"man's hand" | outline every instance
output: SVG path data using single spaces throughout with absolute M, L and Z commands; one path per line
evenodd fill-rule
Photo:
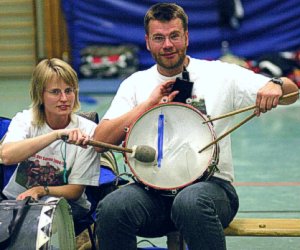
M 149 106 L 153 106 L 162 102 L 171 102 L 179 92 L 180 91 L 172 91 L 172 90 L 175 80 L 171 80 L 166 82 L 165 82 L 156 87 L 152 92 L 149 98 L 148 99 L 148 103 L 151 105 Z
M 255 112 L 257 116 L 260 116 L 261 112 L 264 113 L 272 109 L 272 108 L 276 108 L 279 103 L 279 99 L 283 94 L 282 88 L 280 85 L 272 83 L 273 82 L 268 82 L 267 84 L 258 91 L 256 101 L 256 108 Z

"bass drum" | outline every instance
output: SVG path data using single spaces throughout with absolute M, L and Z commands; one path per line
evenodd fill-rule
M 212 127 L 209 123 L 204 123 L 208 119 L 199 111 L 190 105 L 172 102 L 171 103 L 161 104 L 155 106 L 146 112 L 137 119 L 128 130 L 125 139 L 125 146 L 131 148 L 136 145 L 146 145 L 156 149 L 158 154 L 157 161 L 150 163 L 142 162 L 137 160 L 128 153 L 125 153 L 125 159 L 136 179 L 147 187 L 158 190 L 167 194 L 176 194 L 178 190 L 196 181 L 204 180 L 210 177 L 215 172 L 218 161 L 218 146 L 214 144 L 202 153 L 198 153 L 198 151 L 216 138 L 215 133 Z
M 27 204 L 29 207 L 22 222 L 16 232 L 11 239 L 9 245 L 6 249 L 26 249 L 57 250 L 61 249 L 66 250 L 72 250 L 76 249 L 74 227 L 70 207 L 67 201 L 63 198 L 50 197 L 45 202 L 41 201 Z M 19 205 L 19 201 L 13 200 L 3 200 L 0 204 L 0 227 L 7 230 Z M 1 229 L 0 233 L 3 233 Z

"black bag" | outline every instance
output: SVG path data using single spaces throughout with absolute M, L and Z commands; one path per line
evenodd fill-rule
M 30 201 L 30 197 L 26 197 L 24 200 L 20 201 L 16 201 L 16 205 L 14 209 L 13 210 L 12 219 L 7 223 L 2 222 L 2 224 L 0 228 L 0 248 L 3 249 L 7 248 L 10 244 L 11 239 L 17 234 L 20 228 L 24 218 L 28 210 L 28 202 Z M 10 217 L 6 217 L 7 220 Z

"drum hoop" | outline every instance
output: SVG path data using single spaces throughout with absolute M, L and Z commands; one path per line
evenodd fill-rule
M 169 103 L 164 103 L 158 104 L 153 106 L 147 110 L 133 121 L 127 129 L 124 144 L 123 142 L 124 147 L 127 147 L 127 143 L 129 138 L 131 134 L 132 129 L 140 119 L 141 119 L 153 110 L 154 110 L 161 107 L 172 106 L 177 106 L 184 107 L 188 109 L 192 110 L 198 114 L 203 120 L 203 122 L 208 120 L 207 116 L 205 115 L 200 111 L 191 105 L 177 102 L 167 102 Z M 139 176 L 129 162 L 127 153 L 123 153 L 125 160 L 132 172 L 135 178 L 134 179 L 146 186 L 156 190 L 169 191 L 176 193 L 178 189 L 179 190 L 195 182 L 200 179 L 205 173 L 211 164 L 211 162 L 208 162 L 206 170 L 205 170 L 201 176 L 196 176 L 196 178 L 184 184 L 174 187 L 169 187 L 167 188 L 163 187 L 159 187 L 145 181 L 141 178 Z M 209 160 L 210 161 L 214 160 L 217 156 L 218 153 L 217 148 L 217 144 L 213 144 L 215 145 L 212 145 L 213 149 L 211 154 Z M 210 131 L 213 141 L 216 137 L 216 136 L 215 132 L 211 123 L 206 123 Z
M 67 206 L 70 211 L 70 209 L 68 203 L 65 198 L 50 197 L 45 201 L 45 205 L 43 205 L 40 213 L 40 217 L 37 230 L 37 236 L 36 249 L 40 249 L 44 246 L 47 245 L 51 237 L 52 232 L 52 228 L 48 231 L 49 232 L 45 232 L 41 229 L 48 225 L 52 227 L 52 225 L 53 217 L 55 212 L 55 208 L 60 204 L 63 206 Z M 72 228 L 74 228 L 73 222 L 73 218 L 70 218 L 70 223 L 72 224 Z M 74 232 L 67 232 L 72 234 L 72 238 L 75 239 L 75 237 L 75 236 Z M 72 244 L 75 248 L 75 240 Z

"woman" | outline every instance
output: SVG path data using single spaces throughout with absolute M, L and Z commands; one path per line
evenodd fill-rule
M 96 124 L 74 113 L 80 106 L 78 95 L 78 80 L 76 72 L 65 62 L 59 59 L 54 58 L 42 60 L 34 70 L 31 82 L 30 92 L 32 103 L 30 109 L 17 113 L 11 122 L 2 146 L 2 152 L 1 157 L 4 165 L 19 164 L 3 192 L 8 199 L 24 200 L 28 195 L 35 199 L 40 199 L 45 196 L 65 197 L 71 206 L 76 230 L 76 222 L 88 213 L 90 205 L 84 193 L 86 185 L 98 186 L 100 158 L 93 148 L 86 145 L 89 137 L 93 135 Z

